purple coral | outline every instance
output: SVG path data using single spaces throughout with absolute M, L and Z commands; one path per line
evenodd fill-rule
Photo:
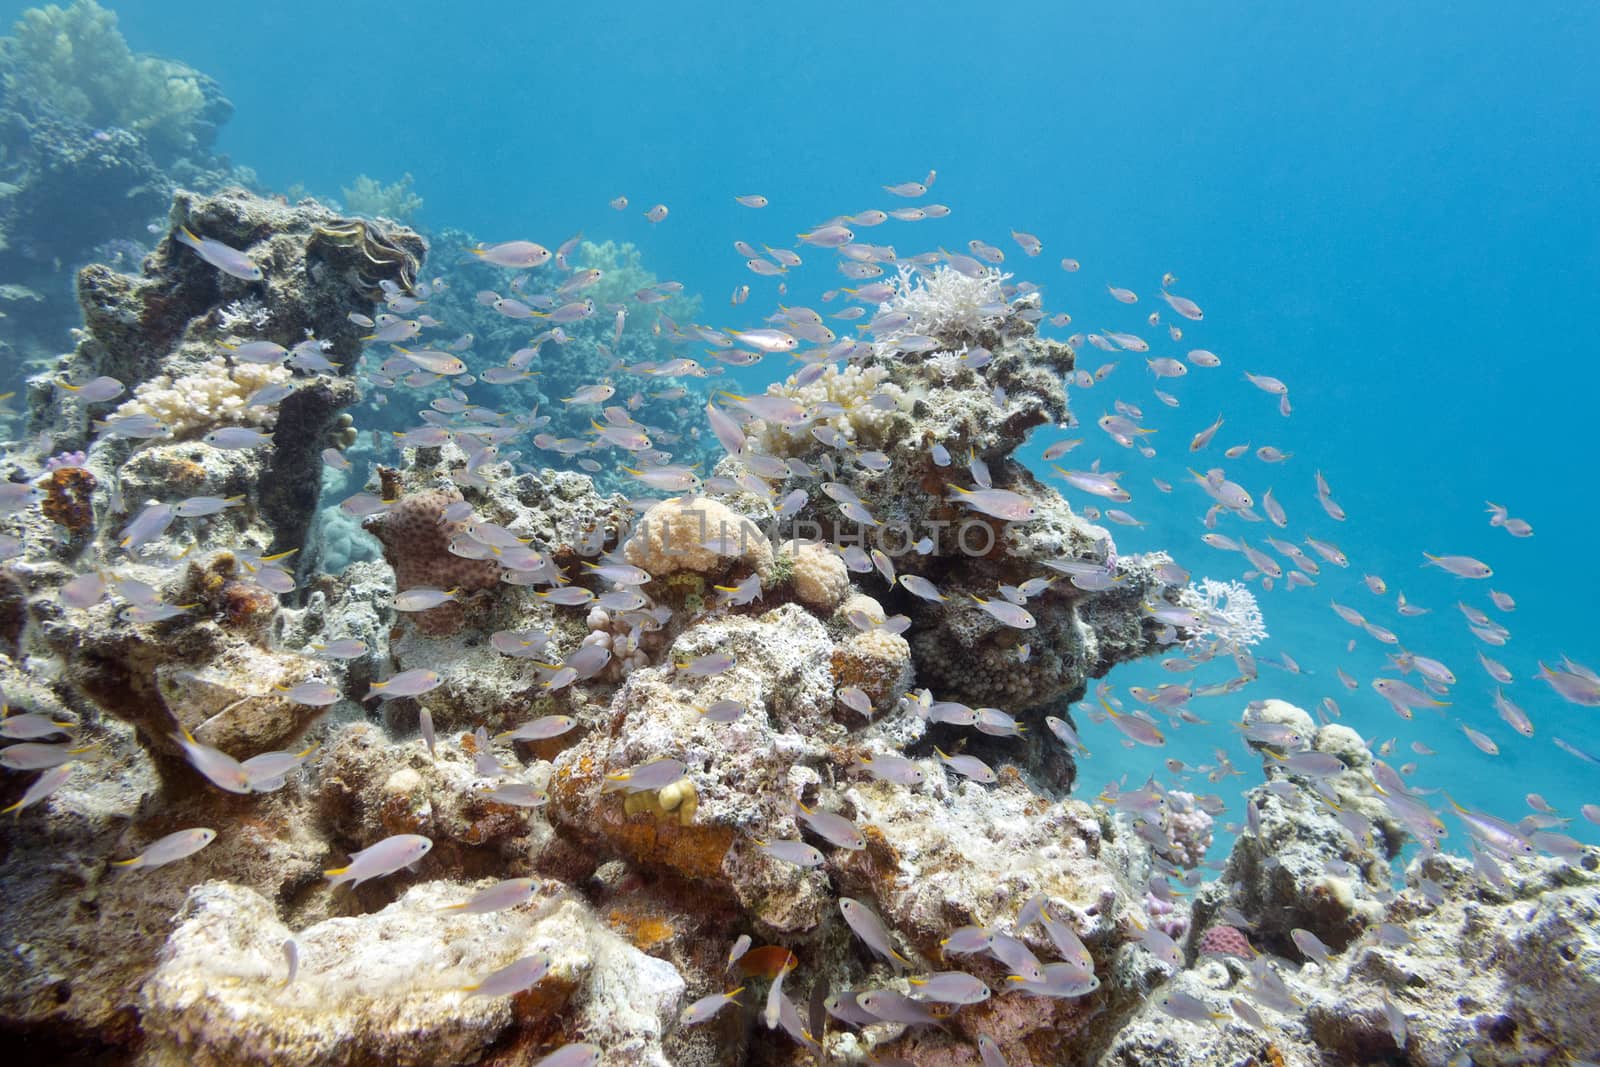
M 87 460 L 86 452 L 81 451 L 68 451 L 48 458 L 46 462 L 46 471 L 52 471 L 65 468 L 76 468 L 83 467 Z
M 1155 927 L 1176 940 L 1182 938 L 1189 928 L 1189 914 L 1187 909 L 1172 901 L 1167 900 L 1147 892 L 1143 901 L 1145 909 Z

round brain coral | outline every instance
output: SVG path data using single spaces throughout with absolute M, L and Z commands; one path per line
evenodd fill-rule
M 736 562 L 765 577 L 773 567 L 772 545 L 755 523 L 711 498 L 686 496 L 662 501 L 647 512 L 622 550 L 627 562 L 645 570 L 657 578 L 686 571 L 707 576 L 721 574 Z
M 819 542 L 801 541 L 795 543 L 792 554 L 793 562 L 793 587 L 795 595 L 804 605 L 823 615 L 828 615 L 838 608 L 850 590 L 849 572 L 841 558 Z
M 851 634 L 836 645 L 832 655 L 833 673 L 838 687 L 857 686 L 864 692 L 878 709 L 889 707 L 909 688 L 913 677 L 910 649 L 904 637 L 879 629 Z

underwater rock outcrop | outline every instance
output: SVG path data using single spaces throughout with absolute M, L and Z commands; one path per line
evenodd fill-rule
M 841 371 L 830 366 L 805 385 L 793 379 L 766 392 L 807 406 L 834 405 L 844 413 L 798 432 L 759 417 L 746 426 L 753 453 L 815 466 L 841 446 L 875 454 L 871 463 L 847 460 L 832 467 L 826 490 L 816 478 L 789 475 L 773 486 L 776 499 L 802 491 L 806 501 L 780 524 L 783 531 L 859 547 L 859 582 L 891 612 L 906 612 L 919 678 L 944 698 L 1023 711 L 1081 699 L 1087 680 L 1154 649 L 1156 626 L 1140 614 L 1141 601 L 1165 592 L 1147 568 L 1119 563 L 1109 532 L 1077 515 L 1057 491 L 1034 478 L 1012 455 L 1034 428 L 1069 422 L 1064 382 L 1076 365 L 1069 346 L 1039 338 L 1026 314 L 1034 305 L 1025 298 L 1005 304 L 997 277 L 970 280 L 945 269 L 915 281 L 902 279 L 902 299 L 888 306 L 913 309 L 902 333 L 932 340 L 934 351 L 904 351 L 893 336 Z M 972 597 L 994 597 L 996 588 L 1052 574 L 1045 564 L 1060 561 L 1102 571 L 1115 581 L 1080 589 L 1065 572 L 1028 604 L 1036 625 L 1020 631 L 984 611 Z M 874 547 L 892 559 L 895 573 L 931 582 L 943 595 L 937 602 L 915 594 L 874 570 L 867 556 Z M 979 504 L 989 487 L 1016 495 L 1000 509 Z M 869 502 L 870 523 L 848 514 L 850 497 Z M 738 460 L 727 460 L 721 470 L 738 471 Z
M 79 294 L 86 325 L 76 351 L 61 360 L 54 373 L 30 382 L 30 433 L 45 440 L 44 452 L 88 448 L 85 466 L 107 485 L 116 485 L 119 471 L 133 464 L 128 490 L 153 493 L 165 485 L 189 495 L 246 496 L 258 527 L 242 537 L 268 552 L 303 548 L 316 505 L 323 449 L 349 443 L 348 423 L 339 416 L 357 397 L 346 373 L 359 353 L 361 330 L 347 316 L 370 309 L 381 294 L 379 283 L 410 284 L 426 249 L 417 235 L 336 216 L 314 204 L 290 206 L 234 190 L 212 197 L 180 192 L 173 201 L 171 223 L 246 251 L 266 274 L 260 282 L 229 277 L 171 238 L 157 251 L 140 277 L 92 265 L 80 274 Z M 295 378 L 288 367 L 229 356 L 226 346 L 264 340 L 292 349 L 310 338 L 336 369 Z M 238 425 L 271 429 L 270 449 L 220 448 L 203 439 L 207 432 Z M 133 394 L 90 403 L 65 387 L 105 376 L 115 379 Z M 143 415 L 152 428 L 97 434 L 90 444 L 91 419 L 117 421 Z M 147 498 L 103 510 L 101 522 L 115 522 Z M 262 399 L 259 391 L 276 386 L 277 397 Z M 304 574 L 315 560 L 301 559 Z
M 41 637 L 63 658 L 65 675 L 109 713 L 134 723 L 164 769 L 183 773 L 169 738 L 182 729 L 241 759 L 287 743 L 320 711 L 279 693 L 318 675 L 319 663 L 269 647 L 281 595 L 315 570 L 317 550 L 307 539 L 317 502 L 323 451 L 348 443 L 350 432 L 340 410 L 356 399 L 355 385 L 337 369 L 297 377 L 285 365 L 246 362 L 228 346 L 275 339 L 286 348 L 308 343 L 332 360 L 353 361 L 361 343 L 349 314 L 370 309 L 383 281 L 399 285 L 413 278 L 424 249 L 416 235 L 343 219 L 311 204 L 292 207 L 235 190 L 212 198 L 181 192 L 173 203 L 173 224 L 244 249 L 266 272 L 259 282 L 230 277 L 173 241 L 136 278 L 92 265 L 79 278 L 86 325 L 77 350 L 30 384 L 30 419 L 42 456 L 58 449 L 82 449 L 70 468 L 90 491 L 29 518 L 26 557 L 32 609 Z M 133 394 L 84 397 L 66 386 L 113 378 Z M 51 533 L 63 520 L 73 535 L 68 541 Z M 246 435 L 245 447 L 222 439 L 229 433 Z M 87 575 L 63 592 L 75 569 Z

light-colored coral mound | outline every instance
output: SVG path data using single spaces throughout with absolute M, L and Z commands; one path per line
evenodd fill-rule
M 839 555 L 818 541 L 797 541 L 792 544 L 792 584 L 795 595 L 802 603 L 823 615 L 829 615 L 840 605 L 850 588 L 849 572 Z
M 264 387 L 289 381 L 292 373 L 286 366 L 230 362 L 220 355 L 203 364 L 192 373 L 177 378 L 161 375 L 139 385 L 134 391 L 134 396 L 116 409 L 115 416 L 149 415 L 159 419 L 177 436 L 186 436 L 199 430 L 228 425 L 271 425 L 274 409 L 265 406 L 249 407 L 248 402 L 253 394 Z
M 686 572 L 710 576 L 720 575 L 737 564 L 764 576 L 772 568 L 773 554 L 770 542 L 755 523 L 730 509 L 727 505 L 707 497 L 679 497 L 659 503 L 646 512 L 623 551 L 627 561 L 659 578 Z
M 782 457 L 803 454 L 816 445 L 813 427 L 824 427 L 839 432 L 856 447 L 866 449 L 877 448 L 884 444 L 902 403 L 907 403 L 904 390 L 889 381 L 886 368 L 849 365 L 842 368 L 830 364 L 817 379 L 802 386 L 782 383 L 769 387 L 767 394 L 788 397 L 811 409 L 824 404 L 837 405 L 840 412 L 804 426 L 795 427 L 755 420 L 750 426 L 757 450 L 771 456 Z M 893 400 L 894 404 L 873 404 L 867 399 L 876 393 Z
M 417 886 L 376 914 L 326 920 L 292 934 L 298 945 L 299 972 L 290 983 L 283 945 L 292 932 L 278 921 L 273 905 L 251 889 L 210 881 L 193 889 L 141 998 L 142 1023 L 149 1040 L 145 1063 L 155 1065 L 338 1064 L 375 1061 L 422 1065 L 469 1062 L 513 1024 L 550 1037 L 576 1031 L 631 1053 L 610 1062 L 667 1067 L 659 1044 L 685 986 L 670 963 L 644 955 L 601 924 L 581 901 L 552 882 L 531 904 L 486 916 L 440 911 L 467 898 L 466 890 L 441 882 Z M 501 967 L 535 953 L 549 957 L 549 973 L 529 991 L 513 996 L 472 996 L 464 989 Z

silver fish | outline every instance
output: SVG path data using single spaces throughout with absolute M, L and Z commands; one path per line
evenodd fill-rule
M 77 767 L 74 763 L 68 762 L 49 769 L 33 782 L 18 801 L 0 810 L 0 814 L 18 812 L 35 804 L 45 799 L 61 788 Z
M 431 849 L 432 841 L 425 836 L 414 834 L 401 834 L 386 838 L 365 849 L 351 854 L 351 861 L 347 866 L 325 870 L 324 874 L 334 886 L 347 882 L 357 886 L 367 880 L 391 874 L 422 859 Z
M 926 999 L 952 1004 L 963 1005 L 981 1003 L 991 997 L 991 991 L 985 983 L 972 975 L 958 971 L 946 971 L 908 979 L 915 991 Z
M 898 969 L 904 965 L 909 965 L 910 961 L 895 950 L 889 930 L 876 913 L 859 901 L 849 897 L 840 897 L 839 908 L 846 922 L 860 939 L 872 950 L 889 961 Z M 870 1011 L 874 1011 L 870 1006 L 863 1004 Z
M 207 828 L 195 828 L 180 831 L 167 835 L 154 842 L 138 855 L 128 860 L 114 861 L 111 866 L 129 869 L 150 869 L 180 860 L 201 850 L 213 841 L 218 834 L 215 830 Z
M 536 1062 L 532 1067 L 594 1067 L 599 1063 L 602 1051 L 597 1045 L 584 1043 L 566 1045 Z
M 186 733 L 181 735 L 174 735 L 173 739 L 183 750 L 190 763 L 205 777 L 220 788 L 233 793 L 248 794 L 252 789 L 249 773 L 240 762 L 222 751 L 197 741 Z
M 523 991 L 538 983 L 548 973 L 551 961 L 547 955 L 535 954 L 515 961 L 493 972 L 474 985 L 464 986 L 462 990 L 474 996 L 509 996 Z
M 180 227 L 173 235 L 173 239 L 192 248 L 204 261 L 231 276 L 249 281 L 261 281 L 266 275 L 245 253 L 214 239 L 198 237 L 186 227 Z
M 467 914 L 486 914 L 519 906 L 531 900 L 536 893 L 537 883 L 533 878 L 516 878 L 498 882 L 491 886 L 479 891 L 462 903 L 447 906 L 439 910 L 458 911 Z

